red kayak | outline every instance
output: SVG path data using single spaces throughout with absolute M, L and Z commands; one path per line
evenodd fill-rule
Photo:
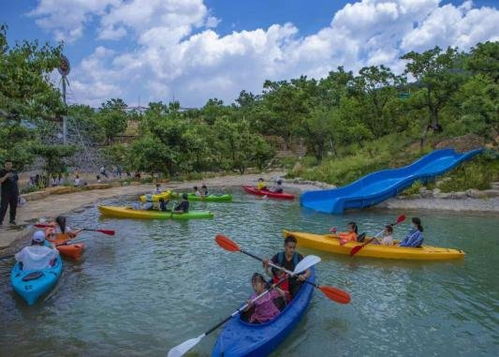
M 245 191 L 251 194 L 262 196 L 265 196 L 273 198 L 284 199 L 294 199 L 295 195 L 287 193 L 279 193 L 273 192 L 266 190 L 259 190 L 256 188 L 252 186 L 242 186 Z

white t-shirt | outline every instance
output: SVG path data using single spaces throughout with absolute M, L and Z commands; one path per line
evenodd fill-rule
M 36 245 L 32 245 L 24 248 L 14 256 L 16 260 L 23 263 L 23 270 L 41 270 L 50 267 L 50 262 L 59 255 L 58 251 L 56 249 L 52 249 L 46 246 Z
M 392 235 L 390 235 L 383 237 L 383 239 L 381 240 L 381 244 L 384 245 L 390 246 L 393 245 L 393 239 Z

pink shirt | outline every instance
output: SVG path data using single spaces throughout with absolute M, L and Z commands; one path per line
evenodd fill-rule
M 263 323 L 269 321 L 280 313 L 279 309 L 275 305 L 273 300 L 281 295 L 275 290 L 273 290 L 253 303 L 255 308 L 255 309 L 250 319 L 250 323 L 256 322 Z M 250 298 L 253 299 L 259 295 L 255 293 Z

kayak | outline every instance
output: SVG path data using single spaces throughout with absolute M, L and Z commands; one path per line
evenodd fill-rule
M 295 195 L 287 193 L 279 193 L 273 192 L 266 190 L 259 190 L 256 188 L 252 186 L 242 186 L 245 191 L 251 194 L 262 196 L 265 196 L 273 198 L 284 199 L 294 199 Z
M 195 195 L 194 193 L 188 193 L 188 200 L 191 201 L 196 201 L 217 202 L 228 202 L 232 201 L 232 195 L 228 194 L 220 195 L 216 195 L 212 194 L 204 197 Z M 181 193 L 177 193 L 173 192 L 174 193 L 171 193 L 170 197 L 175 198 L 179 198 L 183 195 Z
M 60 233 L 57 234 L 55 239 L 52 240 L 46 239 L 50 242 L 55 244 L 57 249 L 63 257 L 69 258 L 77 260 L 81 257 L 85 248 L 85 243 L 65 244 L 70 240 L 76 237 L 70 237 L 66 234 Z
M 14 290 L 26 301 L 28 305 L 33 305 L 39 298 L 53 289 L 57 282 L 62 272 L 62 259 L 58 256 L 53 267 L 41 270 L 21 270 L 19 262 L 15 264 L 11 272 L 11 283 Z
M 259 356 L 266 356 L 273 352 L 279 345 L 292 331 L 304 315 L 313 294 L 314 286 L 304 283 L 294 298 L 277 317 L 270 321 L 262 324 L 250 324 L 242 320 L 239 314 L 234 317 L 228 322 L 223 330 L 218 337 L 212 352 L 213 357 Z M 312 267 L 312 274 L 308 280 L 315 283 L 315 271 Z
M 151 219 L 175 219 L 179 220 L 188 219 L 213 218 L 214 214 L 209 211 L 190 211 L 187 213 L 178 213 L 166 212 L 155 210 L 137 210 L 130 207 L 104 206 L 99 206 L 99 210 L 102 215 L 124 218 Z
M 456 249 L 436 247 L 424 245 L 420 248 L 416 248 L 392 246 L 375 245 L 371 243 L 360 250 L 355 256 L 391 259 L 420 260 L 446 260 L 464 258 L 466 252 Z M 364 244 L 359 242 L 349 242 L 342 246 L 339 243 L 338 237 L 330 234 L 325 235 L 302 232 L 294 232 L 283 230 L 284 237 L 292 235 L 297 239 L 298 246 L 315 249 L 328 252 L 349 255 L 352 248 Z M 366 237 L 364 242 L 371 238 Z
M 149 194 L 141 195 L 139 198 L 141 202 L 147 202 L 148 200 L 148 198 L 154 202 L 158 202 L 160 198 L 167 200 L 170 198 L 172 192 L 169 190 L 168 190 L 158 194 Z

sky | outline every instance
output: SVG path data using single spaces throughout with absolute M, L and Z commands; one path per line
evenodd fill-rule
M 55 45 L 60 41 L 64 41 L 64 52 L 70 61 L 68 102 L 86 104 L 96 107 L 109 98 L 123 98 L 130 106 L 145 105 L 151 101 L 180 101 L 182 107 L 202 107 L 210 97 L 221 99 L 226 103 L 232 103 L 242 90 L 260 94 L 264 80 L 286 80 L 303 75 L 320 79 L 339 66 L 355 72 L 364 66 L 384 64 L 399 74 L 404 70 L 404 63 L 399 57 L 410 51 L 424 51 L 437 45 L 441 47 L 456 46 L 466 51 L 480 42 L 499 41 L 499 0 L 460 1 L 454 0 L 253 0 L 35 0 L 13 1 L 2 0 L 0 4 L 0 23 L 8 25 L 8 38 L 11 45 L 20 40 L 37 40 Z

